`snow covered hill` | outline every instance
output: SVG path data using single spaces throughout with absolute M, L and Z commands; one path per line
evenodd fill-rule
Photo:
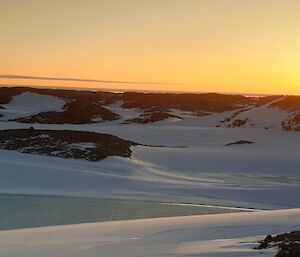
M 269 129 L 300 130 L 300 97 L 290 96 L 248 97 L 238 95 L 206 94 L 181 94 L 151 93 L 119 93 L 66 90 L 25 88 L 0 88 L 0 112 L 3 121 L 16 121 L 24 123 L 55 124 L 85 124 L 102 122 L 124 124 L 132 124 L 136 123 L 147 124 L 165 121 L 186 125 L 183 121 L 192 122 L 199 126 L 230 127 L 255 127 Z

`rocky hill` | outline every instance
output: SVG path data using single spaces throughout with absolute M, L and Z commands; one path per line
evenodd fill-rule
M 144 124 L 167 120 L 173 120 L 182 121 L 192 117 L 202 119 L 207 116 L 216 116 L 213 126 L 218 127 L 257 127 L 266 129 L 275 128 L 292 131 L 300 131 L 300 97 L 296 96 L 278 96 L 256 97 L 247 97 L 240 95 L 230 95 L 210 93 L 200 94 L 149 93 L 138 93 L 132 92 L 118 93 L 97 91 L 46 89 L 19 87 L 5 88 L 0 88 L 0 116 L 2 121 L 16 121 L 22 123 L 57 124 L 81 124 L 105 122 L 116 122 L 122 124 L 140 123 Z M 41 108 L 39 103 L 33 103 L 29 112 L 24 108 L 24 104 L 29 105 L 33 98 L 38 98 L 42 95 L 46 97 L 42 104 L 45 108 Z M 54 108 L 52 102 L 54 101 L 62 101 L 63 103 L 60 109 Z

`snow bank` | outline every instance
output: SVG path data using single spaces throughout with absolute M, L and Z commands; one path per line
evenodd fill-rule
M 120 119 L 115 123 L 121 123 L 128 119 L 138 118 L 140 115 L 144 113 L 144 111 L 140 109 L 136 108 L 122 108 L 123 102 L 123 100 L 119 100 L 121 101 L 117 101 L 109 105 L 106 105 L 105 108 L 119 115 L 120 117 Z
M 271 108 L 272 104 L 283 100 L 284 96 L 267 104 L 257 107 L 252 108 L 249 110 L 242 112 L 235 117 L 234 119 L 240 119 L 242 120 L 247 119 L 249 120 L 248 124 L 245 125 L 248 126 L 252 126 L 262 128 L 274 128 L 279 130 L 283 127 L 282 126 L 281 122 L 285 120 L 289 117 L 289 113 L 286 111 L 281 110 L 278 108 Z
M 3 114 L 2 120 L 10 120 L 33 115 L 43 112 L 54 111 L 58 112 L 62 111 L 65 104 L 65 101 L 57 97 L 39 94 L 35 93 L 25 92 L 20 95 L 14 96 L 12 100 L 8 104 L 2 105 L 6 109 L 1 110 L 1 114 Z

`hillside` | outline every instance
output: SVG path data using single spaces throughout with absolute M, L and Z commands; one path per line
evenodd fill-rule
M 239 95 L 226 95 L 209 93 L 205 94 L 182 94 L 160 93 L 134 93 L 130 92 L 120 93 L 67 90 L 26 88 L 0 88 L 0 114 L 2 121 L 16 121 L 21 123 L 58 124 L 83 124 L 105 122 L 115 122 L 123 124 L 139 123 L 145 124 L 168 120 L 178 121 L 198 119 L 202 126 L 229 127 L 257 127 L 267 129 L 274 128 L 293 131 L 300 131 L 300 97 L 290 96 L 247 97 Z M 214 123 L 205 123 L 207 116 L 211 116 L 208 120 L 214 119 Z

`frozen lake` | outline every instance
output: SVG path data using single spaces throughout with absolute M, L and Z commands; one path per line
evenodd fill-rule
M 149 218 L 194 215 L 237 212 L 237 210 L 215 208 L 211 207 L 163 204 L 159 202 L 110 199 L 84 198 L 78 197 L 53 196 L 45 195 L 26 195 L 0 194 L 0 230 L 4 230 L 33 227 L 56 225 L 84 223 L 106 221 L 123 220 Z

